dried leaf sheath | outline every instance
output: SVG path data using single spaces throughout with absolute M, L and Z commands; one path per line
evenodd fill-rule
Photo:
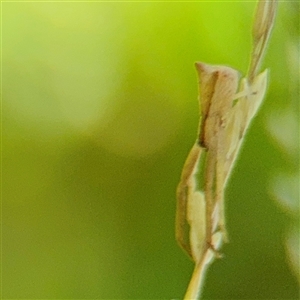
M 241 82 L 240 92 L 237 92 L 238 74 L 236 70 L 226 67 L 215 67 L 200 63 L 201 68 L 199 74 L 200 101 L 202 99 L 201 88 L 203 83 L 202 79 L 207 82 L 214 82 L 214 87 L 206 90 L 206 103 L 208 111 L 203 113 L 199 128 L 205 132 L 198 137 L 203 139 L 202 143 L 197 140 L 189 154 L 184 166 L 177 192 L 176 238 L 181 246 L 195 262 L 195 269 L 184 299 L 194 299 L 199 294 L 205 271 L 216 255 L 215 250 L 219 249 L 222 241 L 228 241 L 225 227 L 224 204 L 224 191 L 231 171 L 246 131 L 251 121 L 258 109 L 263 99 L 267 84 L 267 70 L 256 77 L 251 85 L 245 78 Z M 206 153 L 204 194 L 196 190 L 196 181 L 195 176 L 203 149 Z M 202 70 L 210 70 L 205 75 Z M 222 102 L 217 102 L 219 98 Z
M 249 67 L 248 76 L 239 82 L 239 76 L 237 71 L 231 68 L 223 66 L 214 66 L 202 63 L 196 63 L 199 80 L 199 94 L 201 118 L 197 140 L 189 154 L 183 169 L 180 182 L 177 189 L 176 239 L 181 246 L 195 262 L 195 269 L 184 299 L 198 299 L 205 272 L 208 265 L 218 253 L 219 248 L 222 242 L 227 240 L 224 212 L 224 191 L 248 127 L 260 106 L 266 92 L 268 72 L 265 71 L 258 75 L 259 68 L 268 42 L 273 25 L 277 8 L 277 0 L 259 0 L 253 28 L 253 46 L 252 55 Z M 196 174 L 200 157 L 206 151 L 204 171 L 204 193 L 196 190 Z
M 193 259 L 189 234 L 190 230 L 190 219 L 202 219 L 200 215 L 193 218 L 187 214 L 192 211 L 191 204 L 191 199 L 193 199 L 196 192 L 196 182 L 194 176 L 197 171 L 198 164 L 202 150 L 196 143 L 192 148 L 187 158 L 182 171 L 180 183 L 178 185 L 176 194 L 177 196 L 176 223 L 176 238 L 179 244 L 187 253 Z
M 217 210 L 222 211 L 215 206 L 220 206 L 223 200 L 224 178 L 223 172 L 218 173 L 217 167 L 223 169 L 224 159 L 224 152 L 219 143 L 224 143 L 226 123 L 232 103 L 238 84 L 238 72 L 231 68 L 220 66 L 212 66 L 202 63 L 196 63 L 196 68 L 199 75 L 199 80 L 200 102 L 203 110 L 200 128 L 204 134 L 200 138 L 199 144 L 207 151 L 206 165 L 205 170 L 205 204 L 199 204 L 204 202 L 203 196 L 196 190 L 195 175 L 200 157 L 201 149 L 196 143 L 189 154 L 183 169 L 181 180 L 177 189 L 177 200 L 176 236 L 179 243 L 184 250 L 196 261 L 195 257 L 201 256 L 201 253 L 207 251 L 206 247 L 215 248 L 212 242 L 212 236 L 219 226 L 223 227 L 223 218 L 220 226 L 219 214 L 213 213 Z M 204 217 L 201 213 L 200 205 L 205 209 L 205 224 L 202 224 Z M 203 249 L 199 249 L 200 239 Z M 196 211 L 198 215 L 194 217 L 193 212 Z M 217 101 L 221 96 L 223 101 Z M 195 232 L 199 234 L 195 238 Z M 187 209 L 194 206 L 194 209 Z M 203 230 L 203 226 L 205 234 L 203 236 Z

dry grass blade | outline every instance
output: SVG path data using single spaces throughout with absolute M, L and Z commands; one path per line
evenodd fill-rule
M 248 79 L 251 84 L 255 77 L 258 73 L 268 42 L 274 23 L 278 4 L 277 0 L 272 0 L 268 1 L 262 0 L 258 2 L 255 18 L 254 17 L 254 22 L 252 34 L 253 38 L 253 50 L 251 56 L 251 60 L 248 72 Z
M 178 185 L 176 194 L 177 200 L 176 221 L 176 225 L 175 229 L 176 239 L 178 243 L 187 254 L 193 259 L 192 246 L 190 242 L 190 235 L 193 233 L 189 233 L 190 229 L 190 223 L 195 219 L 199 219 L 199 215 L 195 217 L 191 216 L 188 212 L 198 211 L 199 207 L 193 207 L 194 203 L 201 203 L 201 201 L 192 201 L 189 199 L 197 199 L 198 197 L 196 190 L 196 182 L 194 176 L 197 171 L 198 165 L 202 150 L 196 143 L 192 148 L 187 158 L 182 171 L 180 183 Z
M 202 63 L 196 63 L 199 80 L 199 88 L 201 115 L 200 130 L 196 142 L 191 150 L 185 163 L 177 190 L 176 239 L 180 245 L 195 262 L 195 268 L 184 299 L 198 299 L 201 289 L 206 269 L 215 257 L 219 256 L 218 250 L 223 242 L 227 240 L 224 212 L 224 191 L 229 177 L 247 129 L 263 100 L 266 89 L 268 72 L 265 71 L 257 75 L 270 35 L 274 22 L 277 6 L 277 0 L 259 0 L 253 28 L 253 49 L 249 68 L 248 77 L 242 80 L 238 90 L 238 72 L 231 68 L 223 66 L 213 66 Z M 204 151 L 206 151 L 204 177 L 204 193 L 197 191 L 196 175 L 200 158 Z

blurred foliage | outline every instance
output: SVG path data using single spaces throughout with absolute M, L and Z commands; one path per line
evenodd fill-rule
M 199 110 L 197 100 L 197 81 L 193 63 L 198 60 L 214 64 L 225 64 L 246 72 L 251 44 L 251 26 L 255 3 L 237 1 L 231 2 L 199 2 L 133 2 L 129 3 L 85 2 L 2 2 L 2 159 L 2 298 L 7 299 L 173 299 L 183 296 L 192 271 L 193 265 L 176 244 L 174 237 L 175 191 L 183 163 L 196 135 Z M 299 164 L 297 155 L 286 155 L 276 143 L 277 135 L 269 128 L 297 97 L 297 84 L 290 85 L 297 73 L 291 72 L 290 65 L 299 66 L 299 50 L 289 38 L 299 39 L 299 2 L 282 2 L 264 66 L 271 68 L 269 90 L 262 108 L 253 123 L 229 184 L 226 210 L 230 243 L 224 246 L 224 258 L 215 262 L 209 270 L 204 291 L 204 299 L 296 299 L 299 295 L 299 285 L 285 253 L 286 234 L 294 221 L 293 217 L 276 202 L 272 180 L 283 171 L 287 179 L 294 174 Z M 286 129 L 280 135 L 291 134 L 295 140 L 299 138 L 298 112 L 292 120 L 284 113 Z M 296 209 L 298 213 L 298 189 L 296 184 Z M 299 227 L 293 226 L 294 233 L 299 234 Z

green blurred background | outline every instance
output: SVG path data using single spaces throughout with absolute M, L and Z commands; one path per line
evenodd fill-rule
M 231 66 L 246 74 L 251 45 L 251 27 L 255 3 L 243 1 L 225 2 L 156 2 L 115 3 L 97 2 L 60 2 L 2 3 L 2 87 L 3 91 L 2 168 L 2 299 L 182 299 L 193 269 L 193 264 L 177 245 L 174 238 L 175 191 L 186 156 L 196 137 L 199 111 L 197 97 L 197 81 L 193 63 L 197 61 Z M 299 250 L 298 232 L 298 128 L 298 74 L 299 2 L 282 2 L 264 66 L 270 68 L 270 80 L 267 97 L 249 132 L 227 190 L 226 211 L 230 243 L 224 246 L 224 259 L 215 261 L 208 272 L 203 295 L 205 299 L 299 299 L 299 285 L 297 277 Z

